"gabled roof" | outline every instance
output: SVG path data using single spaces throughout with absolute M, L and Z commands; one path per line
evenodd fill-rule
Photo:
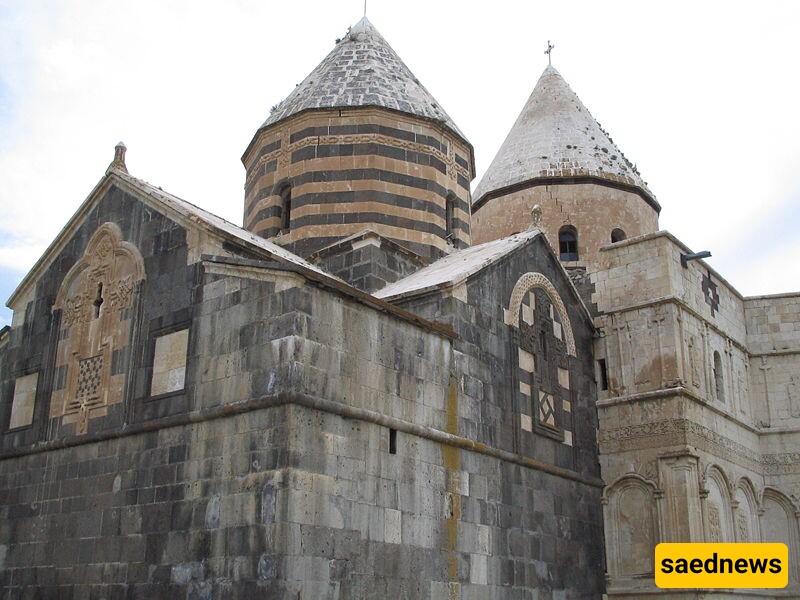
M 341 39 L 321 63 L 274 109 L 261 128 L 306 110 L 320 108 L 377 106 L 407 113 L 442 123 L 466 142 L 465 137 L 440 105 L 414 75 L 368 19 L 364 17 Z
M 472 275 L 491 265 L 529 241 L 542 234 L 539 229 L 530 229 L 523 232 L 457 251 L 438 260 L 414 273 L 375 292 L 376 297 L 391 301 L 402 296 L 421 294 L 428 291 L 455 286 L 462 282 Z
M 112 185 L 133 192 L 142 202 L 182 224 L 201 228 L 224 241 L 234 241 L 245 249 L 263 257 L 264 262 L 273 261 L 306 277 L 372 308 L 382 311 L 448 338 L 457 337 L 449 326 L 422 318 L 362 291 L 288 251 L 225 220 L 142 180 L 128 174 L 123 162 L 113 163 L 83 203 L 19 285 L 7 302 L 9 307 L 35 283 L 39 275 L 57 256 L 84 218 Z M 235 258 L 203 256 L 202 260 L 225 264 L 237 264 L 254 262 Z M 273 268 L 272 264 L 262 264 L 254 266 Z M 0 332 L 0 344 L 3 340 L 5 329 Z
M 542 74 L 515 123 L 473 194 L 473 204 L 478 204 L 487 194 L 534 179 L 570 178 L 591 177 L 635 188 L 657 210 L 661 209 L 635 167 L 631 164 L 589 112 L 556 69 L 549 65 Z
M 236 241 L 245 248 L 262 255 L 266 259 L 295 266 L 301 270 L 310 271 L 329 280 L 344 284 L 342 280 L 332 275 L 283 248 L 161 189 L 147 182 L 132 176 L 125 170 L 112 164 L 103 177 L 11 295 L 7 303 L 9 307 L 37 278 L 39 273 L 46 268 L 68 240 L 71 232 L 99 199 L 110 185 L 117 185 L 124 189 L 132 190 L 145 201 L 149 200 L 153 208 L 180 220 L 195 224 L 220 237 Z
M 292 264 L 315 272 L 330 278 L 339 279 L 280 246 L 250 232 L 220 217 L 144 181 L 130 175 L 125 171 L 111 168 L 111 173 L 135 188 L 157 200 L 162 204 L 176 211 L 194 223 L 201 223 L 209 229 L 218 231 L 242 243 L 247 247 L 264 251 L 268 257 L 280 262 Z
M 331 244 L 316 251 L 306 258 L 311 262 L 315 262 L 324 257 L 334 254 L 351 250 L 353 244 L 368 240 L 372 240 L 379 244 L 390 247 L 392 251 L 403 255 L 412 261 L 424 266 L 430 263 L 419 255 L 394 240 L 383 235 L 371 228 L 368 227 L 361 231 L 336 241 Z
M 552 264 L 561 271 L 564 280 L 572 291 L 573 299 L 588 323 L 593 324 L 591 313 L 587 308 L 568 273 L 556 256 L 541 230 L 532 226 L 527 230 L 513 235 L 456 251 L 419 270 L 414 273 L 375 292 L 374 296 L 389 303 L 397 302 L 407 298 L 441 290 L 453 290 L 466 281 L 539 237 L 552 258 Z

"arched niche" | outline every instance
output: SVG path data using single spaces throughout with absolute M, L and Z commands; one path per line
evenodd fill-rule
M 541 289 L 546 293 L 556 313 L 561 326 L 564 340 L 569 355 L 576 356 L 576 350 L 572 327 L 564 304 L 553 284 L 543 274 L 536 272 L 528 272 L 521 276 L 517 281 L 512 291 L 506 316 L 506 324 L 519 328 L 520 313 L 525 295 L 533 289 Z
M 790 561 L 790 571 L 789 576 L 790 584 L 797 584 L 800 579 L 797 561 L 790 558 L 800 556 L 800 534 L 796 515 L 796 508 L 788 497 L 779 491 L 771 488 L 767 488 L 763 491 L 760 515 L 761 541 L 784 543 L 788 546 Z
M 746 477 L 740 479 L 735 486 L 733 500 L 734 530 L 736 542 L 755 542 L 760 540 L 760 532 L 758 516 L 758 508 L 757 495 L 754 487 L 751 481 Z
M 636 474 L 630 474 L 621 478 L 606 490 L 604 497 L 604 514 L 609 575 L 616 578 L 630 578 L 652 575 L 654 566 L 654 550 L 659 538 L 656 504 L 656 486 L 650 481 Z
M 734 542 L 731 505 L 731 493 L 727 478 L 721 469 L 716 465 L 712 465 L 707 469 L 704 481 L 704 486 L 706 491 L 704 513 L 704 528 L 706 541 L 710 543 Z

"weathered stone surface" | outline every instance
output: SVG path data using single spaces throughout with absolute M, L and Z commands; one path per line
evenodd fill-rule
M 122 145 L 105 176 L 12 297 L 13 326 L 0 332 L 0 587 L 8 598 L 277 598 L 584 599 L 650 597 L 690 600 L 697 592 L 656 590 L 652 548 L 659 541 L 779 541 L 800 556 L 797 504 L 800 493 L 799 295 L 744 298 L 704 262 L 681 263 L 689 248 L 658 228 L 656 210 L 639 180 L 588 172 L 602 181 L 575 181 L 571 164 L 552 166 L 555 183 L 510 190 L 480 208 L 475 221 L 488 243 L 470 248 L 469 174 L 471 150 L 454 130 L 411 108 L 396 114 L 380 103 L 352 110 L 304 109 L 308 85 L 257 136 L 247 153 L 246 224 L 256 234 L 276 229 L 281 182 L 295 185 L 297 228 L 281 239 L 315 264 L 127 174 Z M 577 229 L 580 259 L 564 266 L 550 246 L 565 222 Z M 798 597 L 800 574 L 793 563 L 788 590 L 747 592 L 747 598 Z M 364 43 L 364 23 L 335 52 Z M 737 589 L 714 594 L 720 600 L 742 597 Z M 380 226 L 363 231 L 372 214 Z

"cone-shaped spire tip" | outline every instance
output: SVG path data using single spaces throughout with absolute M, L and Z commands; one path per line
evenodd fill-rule
M 510 186 L 541 178 L 571 178 L 588 176 L 638 188 L 647 201 L 658 207 L 655 199 L 634 165 L 628 161 L 556 69 L 551 65 L 547 65 L 515 123 L 473 194 L 473 202 L 480 202 L 484 196 Z
M 440 122 L 466 141 L 465 137 L 451 119 L 400 58 L 365 15 L 357 22 L 313 71 L 280 103 L 276 105 L 262 128 L 309 109 L 373 106 L 382 107 Z

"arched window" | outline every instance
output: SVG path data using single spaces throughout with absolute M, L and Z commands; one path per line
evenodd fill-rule
M 721 401 L 725 401 L 724 394 L 724 385 L 721 356 L 718 351 L 715 351 L 713 355 L 713 373 L 715 386 L 716 398 Z
M 559 248 L 560 260 L 565 261 L 576 261 L 579 259 L 578 248 L 578 240 L 577 231 L 572 225 L 566 225 L 559 230 Z
M 626 235 L 624 231 L 619 228 L 614 228 L 611 233 L 611 242 L 616 243 L 622 241 L 626 239 Z
M 291 186 L 288 184 L 282 188 L 280 193 L 281 201 L 281 210 L 280 214 L 281 220 L 281 233 L 287 233 L 290 231 L 291 219 L 291 203 L 292 201 Z

